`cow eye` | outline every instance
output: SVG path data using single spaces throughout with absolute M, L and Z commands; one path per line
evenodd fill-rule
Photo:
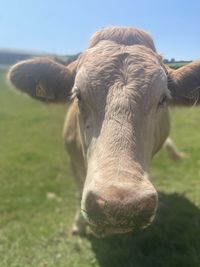
M 81 94 L 79 89 L 75 86 L 75 88 L 74 86 L 72 93 L 73 91 L 73 97 L 74 97 L 79 101 L 81 101 L 82 97 L 81 99 Z
M 163 95 L 160 99 L 158 105 L 160 107 L 161 107 L 166 103 L 168 98 L 167 95 Z
M 76 99 L 77 97 L 78 101 L 81 101 L 82 100 L 81 93 L 79 92 L 76 93 Z

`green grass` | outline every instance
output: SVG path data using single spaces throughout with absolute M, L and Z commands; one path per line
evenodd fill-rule
M 175 62 L 173 63 L 168 63 L 167 66 L 168 64 L 171 68 L 176 69 L 177 69 L 189 63 L 190 62 Z
M 159 208 L 155 222 L 148 229 L 129 235 L 115 236 L 103 239 L 97 239 L 91 236 L 83 238 L 70 236 L 70 230 L 76 208 L 77 202 L 75 195 L 76 191 L 69 167 L 68 157 L 64 149 L 63 142 L 61 136 L 62 128 L 67 106 L 44 105 L 11 90 L 5 81 L 4 74 L 0 72 L 0 210 L 0 267 L 40 267 L 44 266 L 53 267 L 93 267 L 97 266 L 106 267 L 171 267 L 175 266 L 188 267 L 200 267 L 200 141 L 199 137 L 200 129 L 200 108 L 186 109 L 173 109 L 172 114 L 172 136 L 178 147 L 184 151 L 188 156 L 182 163 L 172 163 L 165 151 L 161 151 L 152 162 L 152 178 L 159 193 Z M 47 192 L 55 192 L 59 199 L 47 199 Z

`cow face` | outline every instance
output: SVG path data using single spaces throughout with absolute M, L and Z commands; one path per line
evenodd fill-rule
M 79 122 L 85 156 L 87 164 L 87 175 L 83 192 L 82 203 L 82 211 L 96 233 L 103 234 L 129 231 L 141 227 L 146 227 L 153 219 L 157 205 L 157 194 L 149 179 L 149 165 L 152 156 L 162 145 L 169 132 L 169 125 L 167 105 L 167 100 L 170 96 L 167 86 L 167 77 L 158 57 L 151 49 L 138 45 L 125 47 L 109 41 L 103 41 L 84 53 L 80 59 L 74 86 L 73 93 L 79 108 Z
M 92 40 L 89 49 L 81 55 L 77 61 L 66 67 L 47 59 L 35 59 L 22 62 L 11 68 L 9 77 L 13 84 L 20 90 L 39 100 L 46 102 L 64 102 L 68 100 L 71 94 L 77 103 L 79 112 L 79 125 L 86 165 L 87 173 L 84 186 L 81 206 L 83 214 L 96 234 L 101 235 L 126 232 L 145 227 L 153 220 L 157 205 L 157 193 L 149 179 L 149 166 L 151 158 L 161 147 L 169 132 L 169 122 L 167 104 L 171 94 L 172 100 L 184 99 L 187 103 L 187 95 L 199 89 L 200 83 L 200 62 L 191 63 L 187 66 L 175 71 L 164 68 L 161 60 L 156 51 L 151 37 L 142 31 L 130 28 L 110 28 L 99 32 Z M 198 97 L 196 103 L 200 102 Z

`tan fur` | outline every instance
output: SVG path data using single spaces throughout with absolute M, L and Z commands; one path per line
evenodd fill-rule
M 73 85 L 73 76 L 69 68 L 64 67 L 64 66 L 53 61 L 47 58 L 33 58 L 35 59 L 23 61 L 18 63 L 11 68 L 8 74 L 9 80 L 15 85 L 17 89 L 28 94 L 32 97 L 42 101 L 49 102 L 64 102 L 69 99 L 71 93 L 71 89 Z M 72 65 L 72 72 L 74 72 L 73 67 Z
M 187 155 L 183 152 L 179 151 L 178 150 L 171 138 L 168 137 L 165 142 L 164 145 L 164 147 L 168 153 L 169 156 L 173 161 L 178 162 L 185 158 L 186 156 Z
M 143 45 L 150 48 L 156 53 L 156 49 L 153 40 L 149 34 L 144 31 L 143 30 L 131 27 L 109 27 L 100 30 L 95 33 L 92 37 L 90 41 L 89 46 L 90 48 L 95 46 L 98 43 L 103 40 L 108 40 L 113 41 L 118 44 L 127 45 Z
M 81 140 L 80 133 L 79 134 L 78 120 L 77 115 L 78 117 L 78 109 L 77 104 L 78 103 L 74 102 L 69 107 L 64 126 L 63 131 L 63 137 L 65 142 L 65 146 L 69 154 L 71 162 L 71 166 L 79 191 L 80 197 L 81 199 L 81 193 L 83 188 L 85 177 L 85 165 L 83 155 Z
M 139 193 L 141 185 L 143 192 L 154 190 L 146 178 L 145 172 L 149 170 L 149 162 L 153 154 L 157 151 L 164 141 L 169 131 L 162 126 L 162 116 L 158 117 L 157 124 L 162 127 L 155 130 L 156 136 L 148 136 L 152 141 L 145 137 L 148 128 L 151 124 L 151 119 L 148 123 L 144 123 L 143 127 L 137 134 L 137 128 L 130 127 L 134 122 L 138 120 L 142 114 L 137 114 L 137 99 L 144 99 L 138 103 L 146 108 L 142 111 L 145 118 L 151 118 L 151 102 L 155 102 L 155 108 L 157 108 L 157 102 L 163 93 L 168 94 L 166 83 L 161 91 L 163 86 L 160 82 L 164 77 L 165 73 L 160 64 L 159 59 L 152 50 L 143 46 L 127 47 L 123 47 L 110 41 L 102 41 L 93 48 L 88 50 L 79 60 L 78 73 L 76 78 L 75 85 L 81 92 L 82 102 L 86 101 L 88 106 L 93 110 L 92 116 L 89 120 L 93 121 L 93 135 L 97 141 L 93 141 L 93 147 L 87 148 L 88 161 L 86 182 L 85 189 L 92 183 L 98 184 L 98 189 L 104 185 L 93 176 L 97 159 L 101 172 L 100 176 L 105 177 L 107 173 L 110 173 L 110 182 L 114 179 L 116 185 L 121 186 L 122 175 L 127 175 L 127 182 L 130 177 L 138 177 L 138 181 L 143 180 L 136 186 Z M 118 162 L 123 161 L 124 156 L 127 156 L 122 170 Z M 127 116 L 120 118 L 120 113 L 127 108 L 126 112 Z M 90 136 L 86 135 L 85 146 L 90 143 Z M 107 92 L 101 87 L 101 84 L 105 84 L 107 88 L 111 89 Z M 117 169 L 118 175 L 112 178 L 111 175 Z M 127 94 L 127 104 L 124 100 L 123 92 Z M 156 93 L 147 89 L 155 86 Z M 83 195 L 82 202 L 83 204 L 88 191 Z M 111 62 L 109 56 L 112 53 L 113 60 Z M 153 94 L 157 94 L 157 98 L 153 99 Z M 95 101 L 100 97 L 102 101 Z M 74 154 L 74 161 L 76 161 L 76 155 Z M 116 77 L 112 85 L 113 80 L 112 77 Z M 140 88 L 140 91 L 132 89 Z M 118 155 L 118 161 L 114 155 Z M 134 135 L 136 135 L 136 140 L 133 139 Z M 123 180 L 126 185 L 125 176 Z M 167 126 L 167 119 L 164 124 Z M 146 80 L 142 80 L 143 75 Z M 105 105 L 106 100 L 109 105 Z M 118 107 L 122 106 L 121 111 Z M 165 108 L 161 111 L 166 112 Z M 119 143 L 120 147 L 115 146 Z M 82 115 L 84 111 L 80 110 Z M 126 169 L 130 170 L 129 174 Z M 129 109 L 132 106 L 133 110 Z M 123 139 L 123 136 L 128 138 Z
M 171 92 L 172 98 L 172 104 L 177 105 L 187 105 L 185 106 L 200 104 L 200 61 L 195 61 L 182 67 L 176 70 L 168 69 L 169 71 L 169 77 L 168 86 Z
M 127 232 L 136 228 L 143 228 L 150 224 L 154 217 L 157 205 L 157 193 L 149 178 L 149 168 L 151 158 L 161 147 L 169 133 L 169 121 L 167 104 L 164 100 L 170 96 L 169 88 L 173 97 L 182 99 L 200 86 L 199 62 L 190 64 L 178 70 L 167 69 L 162 63 L 161 58 L 157 53 L 152 39 L 150 35 L 141 30 L 128 27 L 111 27 L 99 31 L 92 36 L 89 47 L 77 60 L 66 67 L 46 59 L 35 59 L 19 63 L 12 68 L 9 75 L 11 81 L 17 88 L 35 98 L 45 102 L 64 102 L 73 96 L 73 100 L 67 115 L 63 133 L 66 147 L 70 155 L 72 168 L 82 199 L 82 212 L 93 230 L 99 235 L 106 234 Z M 78 212 L 73 229 L 74 234 L 81 234 L 85 232 L 86 223 Z

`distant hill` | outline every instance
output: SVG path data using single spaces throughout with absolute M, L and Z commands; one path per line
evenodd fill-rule
M 176 69 L 177 69 L 183 66 L 192 62 L 193 61 L 176 61 L 172 63 L 167 63 L 167 66 L 168 64 L 171 68 Z
M 183 66 L 192 62 L 191 60 L 189 61 L 182 60 L 178 61 L 175 61 L 175 59 L 169 60 L 165 59 L 164 58 L 163 63 L 170 66 L 171 68 L 176 69 L 177 69 Z
M 16 52 L 12 51 L 8 51 L 0 50 L 0 64 L 3 65 L 10 65 L 19 61 L 27 59 L 32 57 L 34 56 L 28 53 Z
M 79 54 L 75 55 L 62 55 L 44 54 L 41 53 L 41 54 L 23 52 L 4 50 L 0 50 L 0 68 L 7 68 L 12 65 L 20 61 L 28 59 L 35 57 L 48 57 L 53 59 L 57 61 L 62 64 L 66 65 L 68 64 L 77 58 Z
M 45 54 L 33 53 L 14 51 L 4 50 L 0 50 L 0 66 L 1 70 L 3 68 L 5 69 L 14 64 L 20 61 L 28 59 L 35 57 L 47 57 L 51 58 L 60 63 L 64 65 L 66 65 L 73 61 L 78 57 L 80 53 L 79 53 L 75 55 L 63 55 Z M 175 59 L 170 60 L 164 59 L 164 63 L 175 69 L 180 67 L 191 62 L 192 61 L 175 61 Z

